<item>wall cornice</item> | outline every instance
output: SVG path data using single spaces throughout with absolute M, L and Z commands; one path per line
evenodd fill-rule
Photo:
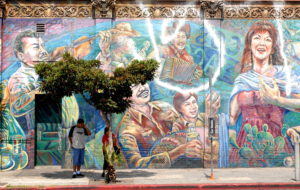
M 57 2 L 44 0 L 43 2 L 37 3 L 32 3 L 32 1 L 16 3 L 15 0 L 13 4 L 8 0 L 0 0 L 0 16 L 8 18 L 45 18 L 68 17 L 78 17 L 83 18 L 87 17 L 100 18 L 173 18 L 229 19 L 272 19 L 276 18 L 285 19 L 300 19 L 300 1 L 290 1 L 287 3 L 283 1 L 277 1 L 273 3 L 269 1 L 253 1 L 249 2 L 233 1 L 205 1 L 199 0 L 189 4 L 182 4 L 184 0 L 175 0 L 173 1 L 161 0 L 157 3 L 153 4 L 138 4 L 130 0 L 125 1 L 119 0 L 96 0 L 76 1 L 76 3 L 69 3 L 62 1 Z
M 226 5 L 224 8 L 224 19 L 277 19 L 300 19 L 300 5 L 294 6 L 296 5 L 284 6 L 269 6 L 261 5 L 245 6 L 237 5 L 239 6 Z
M 200 6 L 192 5 L 179 5 L 181 6 L 175 5 L 166 4 L 164 5 L 152 5 L 148 4 L 144 5 L 132 5 L 128 6 L 125 4 L 116 5 L 116 18 L 200 18 L 201 15 Z
M 92 7 L 89 5 L 71 5 L 49 4 L 43 4 L 39 5 L 35 4 L 19 4 L 15 5 L 7 4 L 5 7 L 5 17 L 11 18 L 20 17 L 40 18 L 59 17 L 91 17 L 92 15 Z

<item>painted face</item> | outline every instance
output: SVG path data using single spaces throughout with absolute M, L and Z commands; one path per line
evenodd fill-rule
M 185 48 L 187 37 L 185 33 L 185 32 L 180 31 L 177 35 L 173 41 L 173 44 L 177 49 L 182 50 Z
M 22 39 L 23 45 L 23 52 L 18 52 L 18 58 L 27 65 L 32 67 L 40 61 L 47 61 L 49 56 L 47 51 L 46 51 L 44 47 L 43 40 L 40 38 L 28 37 L 26 37 Z
M 180 111 L 182 115 L 186 118 L 190 119 L 192 118 L 196 118 L 198 114 L 198 106 L 196 98 L 193 96 L 191 96 L 191 97 L 182 103 L 180 107 Z
M 133 39 L 129 38 L 125 38 L 127 39 L 124 41 L 126 41 L 126 45 L 124 47 L 124 52 L 122 53 L 128 53 L 132 51 L 134 48 L 135 50 L 135 41 L 134 43 Z
M 258 32 L 252 36 L 251 43 L 251 49 L 253 56 L 253 58 L 260 60 L 263 60 L 269 58 L 269 54 L 270 55 L 272 50 L 273 42 L 272 38 L 270 36 L 269 32 L 265 31 L 261 32 Z
M 112 49 L 117 51 L 123 54 L 131 54 L 132 52 L 135 48 L 135 44 L 134 40 L 126 36 L 119 36 L 114 39 L 115 40 L 113 44 L 112 46 L 111 44 L 111 47 Z
M 149 102 L 150 100 L 150 89 L 148 84 L 143 85 L 139 84 L 139 85 L 134 86 L 130 89 L 132 89 L 132 97 L 129 99 L 135 104 L 144 104 Z

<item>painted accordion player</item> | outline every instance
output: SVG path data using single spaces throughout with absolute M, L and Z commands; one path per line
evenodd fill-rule
M 198 68 L 199 66 L 196 64 L 191 64 L 191 63 L 179 58 L 170 58 L 166 60 L 160 75 L 160 79 L 164 81 L 168 81 L 182 84 L 191 85 L 192 85 L 192 81 L 194 78 L 194 74 Z

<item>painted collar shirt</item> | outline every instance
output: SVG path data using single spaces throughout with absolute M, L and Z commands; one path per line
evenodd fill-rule
M 33 110 L 34 108 L 34 102 L 35 94 L 39 91 L 39 87 L 38 76 L 35 71 L 33 67 L 30 67 L 22 63 L 20 68 L 12 75 L 8 83 L 8 87 L 10 95 L 10 108 L 13 115 L 18 117 L 27 113 Z
M 151 109 L 149 116 L 146 115 L 132 108 L 128 109 L 120 123 L 118 129 L 118 136 L 120 144 L 128 164 L 129 168 L 154 168 L 171 167 L 171 162 L 168 151 L 153 155 L 151 152 L 151 149 L 155 144 L 157 142 L 171 131 L 172 123 L 176 116 L 176 113 L 172 107 L 168 104 L 164 102 L 156 102 L 150 102 L 149 105 Z

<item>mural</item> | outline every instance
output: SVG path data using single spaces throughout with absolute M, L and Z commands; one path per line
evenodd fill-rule
M 194 83 L 198 82 L 203 73 L 201 66 L 199 64 L 195 64 L 193 58 L 187 50 L 187 40 L 190 38 L 191 32 L 190 24 L 188 23 L 183 24 L 183 22 L 173 22 L 172 26 L 165 28 L 166 32 L 162 31 L 162 44 L 165 44 L 159 46 L 159 58 L 163 63 L 162 69 L 159 77 L 161 80 L 176 84 L 176 83 L 188 85 L 192 85 L 194 81 Z M 155 50 L 150 53 L 149 58 L 155 58 Z
M 102 168 L 103 161 L 102 148 L 102 138 L 105 125 L 98 110 L 89 105 L 80 95 L 64 98 L 62 102 L 61 116 L 55 112 L 53 104 L 36 105 L 35 97 L 39 93 L 39 79 L 34 70 L 34 65 L 41 61 L 55 61 L 60 59 L 62 54 L 67 51 L 77 58 L 88 59 L 97 59 L 102 62 L 101 69 L 108 73 L 118 67 L 125 67 L 134 59 L 154 58 L 161 63 L 156 79 L 144 85 L 133 86 L 132 105 L 124 114 L 113 115 L 113 131 L 117 136 L 121 149 L 122 157 L 118 167 L 127 168 L 159 168 L 166 167 L 176 168 L 209 167 L 212 162 L 215 167 L 258 167 L 289 166 L 293 158 L 293 147 L 290 137 L 298 134 L 291 127 L 299 126 L 300 121 L 298 112 L 300 107 L 299 94 L 299 58 L 297 36 L 300 28 L 294 20 L 281 21 L 239 20 L 209 21 L 173 19 L 135 20 L 117 20 L 113 21 L 84 19 L 4 19 L 2 59 L 2 82 L 5 86 L 3 102 L 6 106 L 2 117 L 0 150 L 1 170 L 10 170 L 31 168 L 35 165 L 62 165 L 70 168 L 71 156 L 66 134 L 71 126 L 75 124 L 79 117 L 83 118 L 93 134 L 87 140 L 85 163 L 86 168 Z M 208 120 L 213 117 L 217 123 L 215 139 L 210 138 Z M 36 23 L 45 23 L 46 30 L 44 34 L 34 32 Z M 37 122 L 37 118 L 50 118 L 49 121 Z M 36 106 L 42 106 L 44 111 L 35 112 Z
M 260 21 L 253 24 L 246 35 L 245 45 L 241 61 L 241 70 L 239 76 L 236 78 L 230 99 L 230 124 L 235 125 L 239 117 L 241 117 L 241 125 L 236 126 L 235 131 L 236 135 L 231 135 L 233 148 L 230 155 L 231 160 L 240 164 L 246 164 L 237 162 L 244 160 L 250 166 L 258 166 L 279 165 L 278 160 L 282 160 L 293 151 L 285 137 L 287 128 L 283 125 L 286 108 L 297 112 L 297 106 L 289 101 L 293 96 L 296 100 L 300 89 L 298 85 L 295 85 L 294 76 L 288 76 L 292 78 L 289 82 L 291 86 L 286 85 L 288 78 L 283 66 L 285 64 L 280 49 L 280 44 L 278 41 L 278 32 L 272 23 L 264 21 Z

